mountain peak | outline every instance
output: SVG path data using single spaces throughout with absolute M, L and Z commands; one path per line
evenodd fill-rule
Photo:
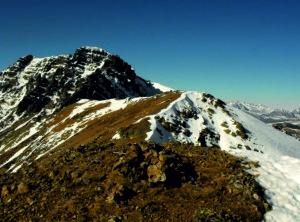
M 17 73 L 23 71 L 24 69 L 34 58 L 32 55 L 27 55 L 25 56 L 24 56 L 20 58 L 13 64 L 6 69 L 10 71 L 10 73 Z
M 79 47 L 73 55 L 68 55 L 54 56 L 43 58 L 35 58 L 31 55 L 25 56 L 21 58 L 14 64 L 0 73 L 0 128 L 7 127 L 18 119 L 27 116 L 41 112 L 50 114 L 78 101 L 81 99 L 101 100 L 113 98 L 119 98 L 147 96 L 162 92 L 153 87 L 150 81 L 147 81 L 137 75 L 132 67 L 118 56 L 109 53 L 103 49 L 95 47 Z

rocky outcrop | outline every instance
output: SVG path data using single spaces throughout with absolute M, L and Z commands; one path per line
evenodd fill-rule
M 152 184 L 163 184 L 169 187 L 177 187 L 181 185 L 184 180 L 186 183 L 186 178 L 192 177 L 188 173 L 184 171 L 182 161 L 179 156 L 169 150 L 165 150 L 158 146 L 151 147 L 143 146 L 143 149 L 139 146 L 135 144 L 129 147 L 129 149 L 123 157 L 121 157 L 117 164 L 114 166 L 114 170 L 118 171 L 135 179 L 132 181 L 135 182 L 145 180 Z

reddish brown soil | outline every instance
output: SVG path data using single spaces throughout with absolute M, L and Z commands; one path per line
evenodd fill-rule
M 185 144 L 171 143 L 160 145 L 149 142 L 144 142 L 138 145 L 123 144 L 119 141 L 120 145 L 110 144 L 98 144 L 92 143 L 69 149 L 52 159 L 45 160 L 24 168 L 15 174 L 1 174 L 0 181 L 1 198 L 0 217 L 3 221 L 159 221 L 261 221 L 269 206 L 264 199 L 263 189 L 257 184 L 253 176 L 247 173 L 241 165 L 242 160 L 217 149 L 209 149 Z

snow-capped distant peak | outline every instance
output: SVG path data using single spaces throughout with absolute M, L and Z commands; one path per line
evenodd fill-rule
M 248 113 L 265 122 L 271 122 L 279 120 L 287 120 L 287 119 L 300 117 L 300 113 L 297 113 L 297 111 L 290 111 L 282 109 L 272 108 L 266 106 L 261 104 L 257 105 L 245 102 L 240 102 L 236 101 L 234 102 L 228 102 L 228 106 L 229 105 L 243 111 Z
M 266 106 L 262 104 L 255 104 L 244 102 L 235 101 L 231 101 L 227 103 L 229 105 L 239 109 L 243 111 L 250 112 L 254 112 L 258 114 L 266 114 L 274 111 L 278 109 L 271 108 Z

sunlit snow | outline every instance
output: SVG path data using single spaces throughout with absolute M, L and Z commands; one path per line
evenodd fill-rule
M 260 166 L 251 173 L 259 174 L 258 181 L 266 190 L 267 199 L 272 204 L 272 210 L 265 215 L 266 221 L 274 221 L 278 222 L 287 221 L 300 221 L 300 142 L 292 137 L 278 131 L 249 115 L 231 107 L 232 118 L 227 115 L 219 108 L 216 109 L 208 104 L 201 102 L 203 94 L 196 92 L 185 92 L 180 98 L 169 105 L 169 107 L 161 111 L 157 116 L 164 116 L 165 119 L 175 115 L 178 110 L 187 109 L 194 109 L 197 113 L 198 119 L 189 120 L 187 127 L 193 133 L 189 138 L 184 135 L 173 135 L 164 129 L 153 116 L 150 116 L 151 122 L 151 130 L 148 134 L 147 139 L 159 142 L 165 142 L 169 140 L 179 140 L 196 143 L 197 134 L 202 128 L 203 118 L 208 120 L 208 128 L 212 123 L 220 136 L 219 146 L 234 155 L 244 157 L 250 160 L 259 162 Z M 233 137 L 225 133 L 223 128 L 220 126 L 222 122 L 227 122 L 230 130 L 232 126 L 232 119 L 241 122 L 246 129 L 251 133 L 251 137 L 245 141 L 237 137 Z M 239 144 L 247 145 L 262 152 L 249 151 L 245 149 L 229 149 L 230 146 L 236 146 Z M 202 112 L 210 106 L 215 112 L 210 120 L 207 112 Z M 164 135 L 162 136 L 157 130 L 158 129 Z

